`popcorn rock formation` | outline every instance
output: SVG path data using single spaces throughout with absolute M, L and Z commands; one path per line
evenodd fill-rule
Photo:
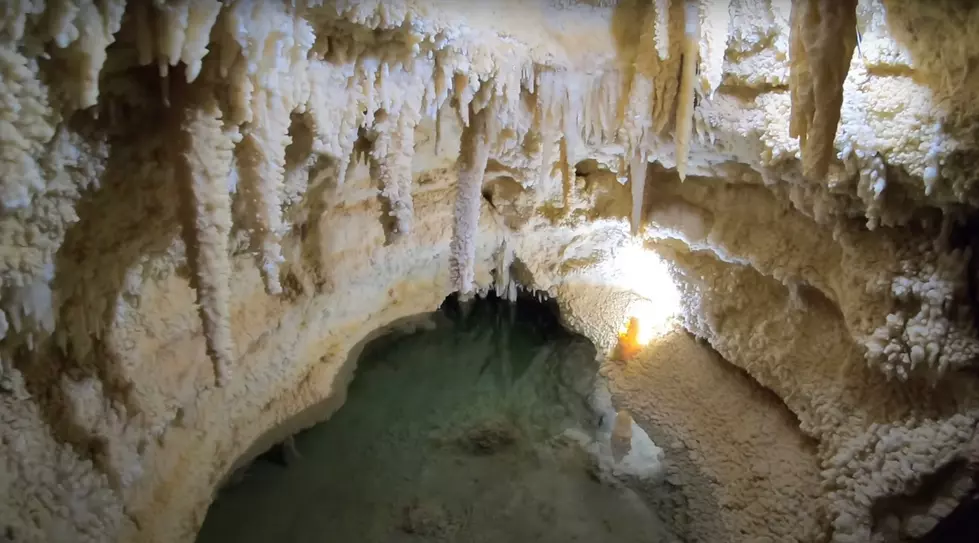
M 19 541 L 191 541 L 221 480 L 235 465 L 291 432 L 329 416 L 325 401 L 342 394 L 359 340 L 400 317 L 433 310 L 448 293 L 531 288 L 558 298 L 568 323 L 610 353 L 620 329 L 641 306 L 647 314 L 669 313 L 663 283 L 675 285 L 679 323 L 717 352 L 673 338 L 657 355 L 655 342 L 619 373 L 667 371 L 651 362 L 670 354 L 684 383 L 712 383 L 694 370 L 718 355 L 777 396 L 797 421 L 798 461 L 785 488 L 820 488 L 789 512 L 777 490 L 756 490 L 748 501 L 725 465 L 743 454 L 701 449 L 696 427 L 726 420 L 667 390 L 656 394 L 691 413 L 671 431 L 688 436 L 697 468 L 717 474 L 711 506 L 726 511 L 706 539 L 881 541 L 922 536 L 963 496 L 966 471 L 979 446 L 979 343 L 974 324 L 973 215 L 979 203 L 975 181 L 978 47 L 963 37 L 976 34 L 979 9 L 957 2 L 778 0 L 555 0 L 472 3 L 412 0 L 314 2 L 55 0 L 8 3 L 0 9 L 0 476 L 0 524 Z M 758 450 L 760 436 L 749 433 L 731 450 Z M 715 385 L 736 405 L 733 383 Z M 648 258 L 670 265 L 653 274 Z

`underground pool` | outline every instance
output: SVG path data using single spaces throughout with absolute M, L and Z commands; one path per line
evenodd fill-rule
M 398 542 L 455 541 L 505 543 L 516 541 L 638 543 L 679 541 L 672 514 L 664 514 L 669 486 L 662 482 L 663 453 L 624 412 L 616 412 L 598 371 L 595 347 L 588 341 L 561 328 L 554 308 L 525 295 L 513 304 L 491 296 L 464 304 L 450 298 L 437 313 L 414 318 L 368 343 L 359 357 L 345 404 L 328 420 L 302 432 L 254 460 L 217 494 L 197 539 L 197 543 L 320 542 Z

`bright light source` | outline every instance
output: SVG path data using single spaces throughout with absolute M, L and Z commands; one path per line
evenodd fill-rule
M 635 341 L 640 345 L 644 346 L 648 344 L 654 339 L 666 333 L 670 328 L 671 317 L 676 313 L 665 314 L 661 308 L 650 302 L 646 301 L 641 301 L 633 304 L 628 313 L 631 319 L 637 320 L 637 331 L 635 335 Z
M 611 258 L 610 283 L 636 294 L 639 298 L 630 303 L 623 318 L 622 328 L 620 332 L 620 343 L 625 342 L 633 347 L 625 347 L 625 352 L 630 352 L 648 344 L 668 331 L 671 327 L 672 318 L 680 312 L 680 294 L 673 280 L 669 267 L 660 255 L 643 247 L 641 243 L 634 242 L 619 249 Z

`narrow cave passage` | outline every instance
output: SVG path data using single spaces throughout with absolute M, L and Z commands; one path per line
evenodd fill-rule
M 515 305 L 492 296 L 471 302 L 466 312 L 450 297 L 439 312 L 426 316 L 368 343 L 360 357 L 345 405 L 330 419 L 294 437 L 294 448 L 276 448 L 253 462 L 239 479 L 222 490 L 211 507 L 197 539 L 198 543 L 300 542 L 325 540 L 358 542 L 437 541 L 508 542 L 516 541 L 625 543 L 671 541 L 678 538 L 660 506 L 671 487 L 660 480 L 662 453 L 630 419 L 617 418 L 598 372 L 595 346 L 560 327 L 555 308 L 523 294 Z

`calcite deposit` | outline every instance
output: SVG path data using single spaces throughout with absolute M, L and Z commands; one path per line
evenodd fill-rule
M 0 4 L 0 534 L 19 542 L 192 542 L 217 488 L 233 469 L 296 430 L 325 419 L 342 401 L 360 346 L 390 322 L 437 308 L 446 295 L 533 290 L 558 300 L 566 323 L 611 355 L 621 329 L 634 317 L 641 325 L 644 348 L 628 362 L 609 361 L 604 372 L 637 423 L 657 425 L 653 438 L 687 448 L 692 468 L 710 476 L 689 502 L 703 521 L 703 541 L 899 541 L 925 535 L 968 491 L 979 448 L 979 341 L 974 324 L 975 272 L 979 90 L 979 7 L 954 0 L 559 0 L 463 2 L 444 0 L 225 1 L 13 0 Z

